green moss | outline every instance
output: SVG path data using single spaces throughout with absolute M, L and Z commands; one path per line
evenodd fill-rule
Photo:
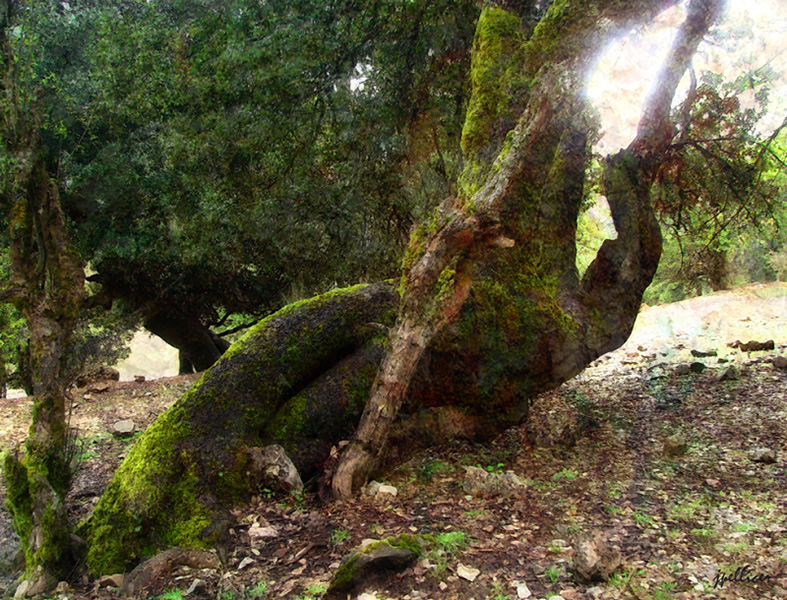
M 516 120 L 516 99 L 527 86 L 527 82 L 522 76 L 522 56 L 523 44 L 521 19 L 514 13 L 495 7 L 486 7 L 482 12 L 477 25 L 471 64 L 471 78 L 472 92 L 463 127 L 461 144 L 465 159 L 465 167 L 459 179 L 459 188 L 463 198 L 470 199 L 481 186 L 486 177 L 488 169 L 487 164 L 492 161 L 485 151 L 491 145 L 495 144 L 497 124 L 502 121 L 508 130 Z
M 412 553 L 414 558 L 420 557 L 424 552 L 425 547 L 432 545 L 432 541 L 424 536 L 418 536 L 411 534 L 400 534 L 400 535 L 373 542 L 351 554 L 340 566 L 333 575 L 329 591 L 339 591 L 349 589 L 355 582 L 360 570 L 367 564 L 362 558 L 384 548 L 398 548 L 405 549 Z

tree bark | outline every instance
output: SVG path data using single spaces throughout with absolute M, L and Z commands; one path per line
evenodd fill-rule
M 211 367 L 229 347 L 229 343 L 216 335 L 206 327 L 195 317 L 175 308 L 167 308 L 155 312 L 150 318 L 146 319 L 144 325 L 146 329 L 179 350 L 179 358 L 180 362 L 179 373 L 184 374 L 203 371 Z

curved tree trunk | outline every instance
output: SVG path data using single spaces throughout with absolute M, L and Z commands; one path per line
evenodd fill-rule
M 395 439 L 406 447 L 390 447 L 391 432 L 428 428 L 430 441 L 458 435 L 487 437 L 526 417 L 529 398 L 572 377 L 598 356 L 620 346 L 631 332 L 643 294 L 655 271 L 661 250 L 660 234 L 649 203 L 649 188 L 673 132 L 667 117 L 679 76 L 719 8 L 717 0 L 694 1 L 631 147 L 606 161 L 604 181 L 618 237 L 605 242 L 581 281 L 575 267 L 575 230 L 589 154 L 592 120 L 587 116 L 582 91 L 586 57 L 594 56 L 611 33 L 646 21 L 673 1 L 556 0 L 538 26 L 503 8 L 486 7 L 478 24 L 472 69 L 473 93 L 462 138 L 467 167 L 460 181 L 461 194 L 412 235 L 398 298 L 391 285 L 379 284 L 342 290 L 282 309 L 249 332 L 180 400 L 145 433 L 124 462 L 82 530 L 90 545 L 88 564 L 94 572 L 118 571 L 162 545 L 220 544 L 227 507 L 253 493 L 247 458 L 250 447 L 280 442 L 306 478 L 323 470 L 332 444 L 347 437 L 361 420 L 332 477 L 333 491 L 340 496 L 350 495 L 377 467 L 384 453 L 405 452 L 411 441 L 400 435 Z
M 195 317 L 175 308 L 168 308 L 158 311 L 145 321 L 144 325 L 146 329 L 179 350 L 179 374 L 184 374 L 203 371 L 211 367 L 229 347 L 229 343 L 217 336 L 206 327 Z

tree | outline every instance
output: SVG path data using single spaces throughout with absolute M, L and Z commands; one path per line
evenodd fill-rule
M 13 453 L 6 454 L 3 467 L 8 487 L 8 505 L 25 550 L 28 576 L 44 587 L 67 573 L 74 559 L 70 551 L 70 536 L 65 510 L 64 496 L 70 484 L 71 470 L 68 454 L 69 433 L 66 420 L 66 350 L 85 299 L 84 276 L 81 260 L 69 237 L 56 177 L 57 164 L 48 148 L 47 136 L 57 136 L 47 100 L 57 80 L 46 76 L 55 72 L 50 64 L 43 64 L 37 51 L 41 43 L 50 43 L 52 15 L 61 8 L 53 4 L 7 0 L 2 6 L 0 40 L 3 80 L 2 104 L 4 120 L 2 124 L 3 166 L 2 206 L 8 216 L 10 253 L 10 286 L 3 291 L 3 300 L 11 299 L 26 321 L 29 337 L 29 373 L 34 401 L 33 420 L 22 459 Z M 60 43 L 80 25 L 73 24 L 56 41 Z
M 411 236 L 400 285 L 376 284 L 338 291 L 287 307 L 258 324 L 217 363 L 192 390 L 149 428 L 121 466 L 88 521 L 79 528 L 89 544 L 88 564 L 94 572 L 119 571 L 161 545 L 201 545 L 221 542 L 228 506 L 253 492 L 249 477 L 249 447 L 281 442 L 305 476 L 322 473 L 323 483 L 339 497 L 350 496 L 388 455 L 408 452 L 422 433 L 427 441 L 462 435 L 484 438 L 526 417 L 529 397 L 571 378 L 593 359 L 621 345 L 630 333 L 644 292 L 655 271 L 661 250 L 661 237 L 651 204 L 651 190 L 677 131 L 669 118 L 675 90 L 695 49 L 720 12 L 721 1 L 693 0 L 648 102 L 634 142 L 604 164 L 603 182 L 618 236 L 605 242 L 581 280 L 575 266 L 575 230 L 594 130 L 582 91 L 589 62 L 610 36 L 648 22 L 673 2 L 584 0 L 547 2 L 503 2 L 486 5 L 477 23 L 471 69 L 472 93 L 462 132 L 464 166 L 455 191 Z M 333 464 L 330 446 L 355 429 L 350 444 Z

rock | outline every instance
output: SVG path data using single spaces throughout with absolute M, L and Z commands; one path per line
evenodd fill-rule
M 379 490 L 382 484 L 376 481 L 372 480 L 363 488 L 363 492 L 367 495 L 371 496 L 375 496 Z
M 81 388 L 100 381 L 119 381 L 120 377 L 120 372 L 113 368 L 103 366 L 92 370 L 77 377 L 76 382 L 77 387 Z
M 69 586 L 68 582 L 64 581 L 60 581 L 57 585 L 55 589 L 55 594 L 59 594 L 63 595 L 66 594 L 70 586 Z
M 688 445 L 684 438 L 679 434 L 675 434 L 665 439 L 663 449 L 664 456 L 668 458 L 674 458 L 683 455 L 687 451 Z
M 250 557 L 245 557 L 239 564 L 237 568 L 239 571 L 244 569 L 249 566 L 255 563 L 254 559 Z
M 693 373 L 701 373 L 706 369 L 706 365 L 704 363 L 700 362 L 692 362 L 689 366 L 690 371 Z
M 32 584 L 31 580 L 24 579 L 18 586 L 14 594 L 14 598 L 18 599 L 27 597 L 27 593 Z
M 190 585 L 184 593 L 184 597 L 193 594 L 198 594 L 203 595 L 207 590 L 207 584 L 204 580 L 200 579 L 194 579 Z
M 720 382 L 738 380 L 738 371 L 733 365 L 724 369 L 718 376 L 716 380 Z
M 771 350 L 775 350 L 775 344 L 773 340 L 769 340 L 765 342 L 751 341 L 744 343 L 738 340 L 727 345 L 732 348 L 737 348 L 742 351 L 747 352 Z
M 271 445 L 263 448 L 255 447 L 248 449 L 247 453 L 250 460 L 249 474 L 253 484 L 280 490 L 287 492 L 303 490 L 303 484 L 296 467 L 280 445 Z
M 777 457 L 774 450 L 762 447 L 751 450 L 748 455 L 750 460 L 753 462 L 768 464 L 772 464 L 777 462 Z
M 780 356 L 776 356 L 772 358 L 772 363 L 775 368 L 782 369 L 787 369 L 787 357 Z
M 456 570 L 457 576 L 468 581 L 473 582 L 480 574 L 480 570 L 476 569 L 477 568 L 468 567 L 460 563 L 458 563 Z
M 610 547 L 597 532 L 595 535 L 588 534 L 578 537 L 573 545 L 574 549 L 573 565 L 575 574 L 581 581 L 605 581 L 621 565 L 621 556 L 619 551 Z
M 717 356 L 717 350 L 700 351 L 702 350 L 691 349 L 691 355 L 697 358 L 709 357 L 713 357 Z
M 196 569 L 215 568 L 219 566 L 218 557 L 212 552 L 205 550 L 184 550 L 180 548 L 171 548 L 145 561 L 132 570 L 124 579 L 121 588 L 121 592 L 128 597 L 139 593 L 153 584 L 163 575 L 169 573 L 178 566 L 184 565 Z
M 367 593 L 362 593 L 364 594 L 359 595 L 357 599 L 358 600 L 377 600 L 377 598 L 375 595 Z
M 417 559 L 421 552 L 422 544 L 420 539 L 415 536 L 406 534 L 401 535 L 367 544 L 364 548 L 357 548 L 344 558 L 341 564 L 334 574 L 329 586 L 329 592 L 340 592 L 350 590 L 363 584 L 363 579 L 373 574 L 386 571 L 401 571 Z
M 676 366 L 673 372 L 675 376 L 683 376 L 688 375 L 691 371 L 690 365 L 685 363 L 681 363 Z
M 379 496 L 386 495 L 397 496 L 398 492 L 397 488 L 393 486 L 385 484 L 380 485 L 376 494 L 374 495 Z
M 114 423 L 111 431 L 113 435 L 120 437 L 124 437 L 132 435 L 135 430 L 135 422 L 128 420 L 121 420 Z
M 247 532 L 252 539 L 273 539 L 279 536 L 279 532 L 275 527 L 269 526 L 264 526 L 257 523 L 253 523 Z
M 605 589 L 599 586 L 594 586 L 592 587 L 591 587 L 586 590 L 586 594 L 594 598 L 601 596 Z
M 135 375 L 133 376 L 135 383 L 142 383 L 146 381 L 146 377 L 143 375 Z M 195 580 L 198 581 L 202 581 L 200 580 Z
M 98 587 L 101 588 L 106 587 L 110 587 L 121 588 L 123 583 L 124 575 L 121 573 L 102 577 L 98 582 Z
M 516 588 L 517 596 L 520 600 L 524 600 L 531 597 L 532 593 L 524 582 L 516 582 Z
M 478 497 L 507 497 L 513 495 L 522 491 L 526 486 L 525 482 L 510 470 L 504 473 L 490 472 L 479 467 L 466 467 L 466 474 L 463 485 L 463 489 L 467 494 Z

